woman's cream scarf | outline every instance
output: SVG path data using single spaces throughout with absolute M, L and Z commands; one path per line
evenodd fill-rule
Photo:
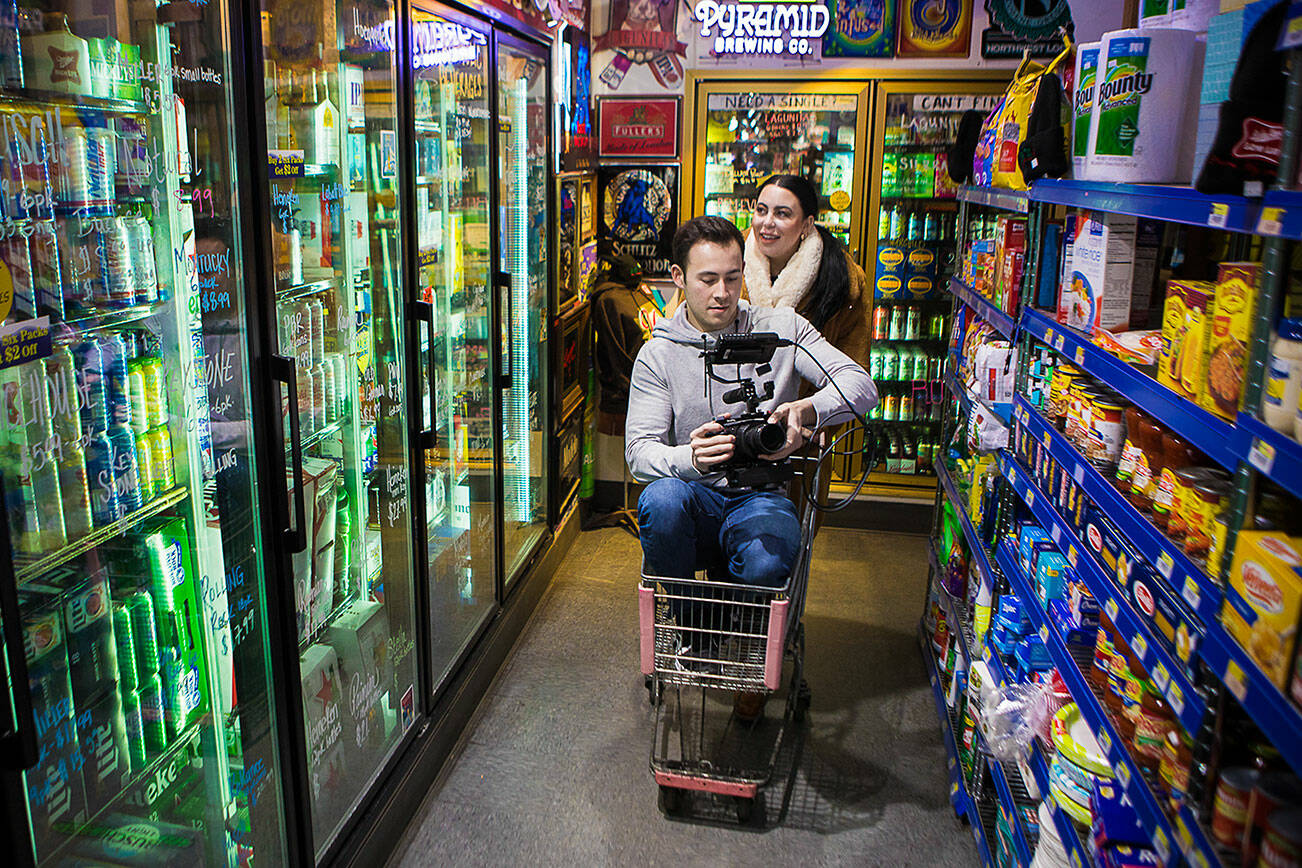
M 823 244 L 821 233 L 815 228 L 800 244 L 775 281 L 771 279 L 770 259 L 760 251 L 753 230 L 747 237 L 744 252 L 744 276 L 748 298 L 752 304 L 767 307 L 797 307 L 814 283 L 820 267 Z

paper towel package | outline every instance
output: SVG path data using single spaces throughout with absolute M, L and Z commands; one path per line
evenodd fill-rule
M 1194 120 L 1195 94 L 1201 68 L 1204 46 L 1192 31 L 1169 28 L 1146 28 L 1108 32 L 1101 41 L 1084 176 L 1088 179 L 1128 183 L 1189 183 L 1193 173 L 1193 139 L 1187 133 Z
M 1099 41 L 1078 45 L 1074 77 L 1074 95 L 1073 104 L 1074 120 L 1072 129 L 1073 151 L 1073 175 L 1080 178 L 1085 168 L 1100 46 Z
M 1172 4 L 1171 0 L 1141 0 L 1138 20 L 1141 28 L 1167 27 L 1171 17 L 1170 8 Z
M 1115 331 L 1129 330 L 1132 307 L 1147 316 L 1156 261 L 1156 249 L 1139 245 L 1138 217 L 1082 211 L 1077 217 L 1074 227 L 1069 294 L 1059 305 L 1066 305 L 1067 325 L 1089 333 L 1099 328 Z
M 1171 0 L 1170 7 L 1170 26 L 1188 30 L 1195 33 L 1205 33 L 1208 29 L 1211 19 L 1220 12 L 1220 0 Z

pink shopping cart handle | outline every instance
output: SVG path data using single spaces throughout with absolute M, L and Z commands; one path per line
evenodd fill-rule
M 710 779 L 672 772 L 656 771 L 654 775 L 657 784 L 681 789 L 747 798 L 754 798 L 758 790 L 758 783 L 742 783 Z
M 654 671 L 654 615 L 655 609 L 654 586 L 640 585 L 638 589 L 639 618 L 640 630 L 640 651 L 641 667 L 643 675 L 652 675 Z

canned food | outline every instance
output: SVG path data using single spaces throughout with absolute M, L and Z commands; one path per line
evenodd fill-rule
M 1196 485 L 1216 477 L 1211 468 L 1197 467 L 1189 467 L 1175 471 L 1170 515 L 1167 528 L 1167 536 L 1176 541 L 1182 541 L 1186 534 L 1195 505 L 1193 501 L 1193 490 Z
M 1109 396 L 1094 398 L 1090 406 L 1090 417 L 1086 456 L 1106 476 L 1115 472 L 1124 442 L 1124 418 L 1125 404 Z
M 1240 846 L 1243 833 L 1246 823 L 1249 797 L 1261 774 L 1255 769 L 1243 767 L 1231 767 L 1223 770 L 1214 795 L 1211 835 L 1219 842 L 1228 847 L 1236 848 Z
M 1234 487 L 1231 481 L 1213 478 L 1194 485 L 1191 500 L 1193 507 L 1189 514 L 1188 525 L 1184 543 L 1184 550 L 1187 555 L 1198 558 L 1206 557 L 1209 550 L 1214 519 L 1228 504 L 1228 497 Z
M 1274 811 L 1268 817 L 1262 843 L 1259 865 L 1275 868 L 1288 868 L 1302 864 L 1302 807 L 1288 807 Z
M 1062 431 L 1064 424 L 1064 418 L 1069 406 L 1069 389 L 1073 382 L 1080 376 L 1080 371 L 1065 363 L 1060 365 L 1054 370 L 1050 385 L 1049 410 L 1050 420 Z

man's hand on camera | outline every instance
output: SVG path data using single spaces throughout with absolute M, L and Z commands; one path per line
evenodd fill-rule
M 708 473 L 714 467 L 733 458 L 735 437 L 729 434 L 722 434 L 723 426 L 716 421 L 710 421 L 700 426 L 691 432 L 692 463 L 700 473 Z
M 787 430 L 786 443 L 779 452 L 758 456 L 764 460 L 777 461 L 784 459 L 799 449 L 813 433 L 805 426 L 814 424 L 817 420 L 817 413 L 810 398 L 780 404 L 769 416 L 769 422 L 783 425 Z

